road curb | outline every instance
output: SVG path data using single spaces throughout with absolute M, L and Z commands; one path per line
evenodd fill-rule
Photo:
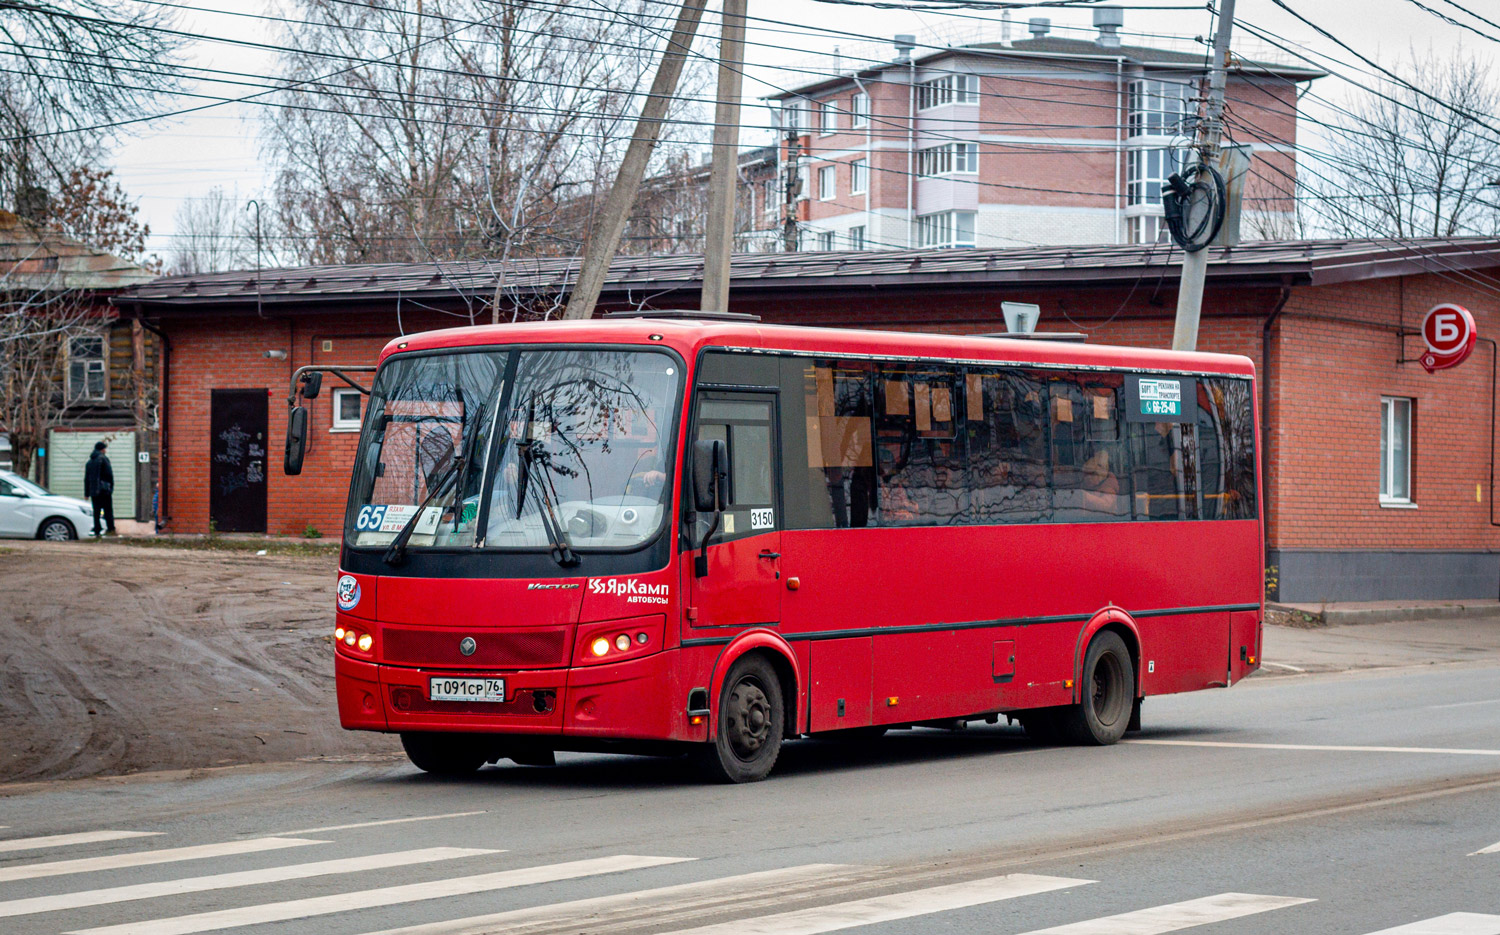
M 1489 619 L 1500 623 L 1500 603 L 1423 605 L 1399 607 L 1365 608 L 1324 607 L 1315 609 L 1307 605 L 1276 604 L 1267 602 L 1266 609 L 1301 617 L 1314 625 L 1337 626 L 1390 622 L 1416 621 L 1442 619 Z

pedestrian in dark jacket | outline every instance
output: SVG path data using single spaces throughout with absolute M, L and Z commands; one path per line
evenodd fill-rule
M 85 467 L 84 476 L 85 495 L 91 500 L 93 507 L 93 536 L 101 536 L 101 512 L 104 520 L 103 532 L 112 535 L 116 533 L 112 501 L 114 480 L 111 463 L 105 453 L 107 442 L 100 441 L 95 444 L 94 449 Z

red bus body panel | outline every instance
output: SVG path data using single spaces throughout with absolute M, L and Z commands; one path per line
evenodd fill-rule
M 1075 702 L 1088 639 L 1106 626 L 1119 630 L 1135 656 L 1139 696 L 1231 685 L 1260 666 L 1263 549 L 1259 519 L 1236 520 L 888 528 L 790 529 L 733 540 L 709 549 L 707 579 L 695 577 L 691 552 L 675 551 L 666 567 L 636 575 L 537 579 L 412 578 L 399 575 L 358 575 L 362 600 L 338 620 L 375 636 L 371 653 L 337 643 L 335 668 L 340 722 L 349 730 L 462 731 L 569 738 L 701 741 L 710 738 L 723 679 L 734 661 L 748 651 L 774 654 L 792 679 L 792 733 L 940 720 Z M 623 344 L 671 348 L 687 362 L 690 389 L 699 352 L 713 346 L 1002 363 L 1168 370 L 1253 377 L 1251 361 L 1232 356 L 1044 342 L 734 324 L 629 320 L 542 323 L 457 329 L 402 337 L 382 353 L 503 344 Z M 444 674 L 504 677 L 506 703 L 429 702 L 426 680 Z M 589 656 L 594 639 L 648 636 L 616 661 Z M 694 720 L 688 699 L 704 691 L 711 716 Z M 686 463 L 687 404 L 678 431 L 677 465 Z M 470 657 L 458 648 L 466 636 L 478 644 Z M 676 497 L 666 534 L 678 529 Z

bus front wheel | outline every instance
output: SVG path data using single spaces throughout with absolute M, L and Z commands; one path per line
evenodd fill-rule
M 759 781 L 769 774 L 779 755 L 784 733 L 784 706 L 779 679 L 769 662 L 759 655 L 749 655 L 735 662 L 724 682 L 719 705 L 716 738 L 699 752 L 700 764 L 712 780 L 735 783 Z
M 404 750 L 412 763 L 423 771 L 434 775 L 449 776 L 465 775 L 475 772 L 490 759 L 487 751 L 476 736 L 460 733 L 432 733 L 402 732 L 400 736 Z
M 1134 699 L 1134 671 L 1130 654 L 1123 640 L 1117 633 L 1105 630 L 1094 637 L 1085 656 L 1082 673 L 1080 702 L 1067 709 L 1057 724 L 1065 737 L 1075 743 L 1098 745 L 1114 744 L 1122 738 L 1131 719 Z

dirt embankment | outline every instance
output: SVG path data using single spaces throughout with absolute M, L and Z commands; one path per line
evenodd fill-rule
M 333 687 L 331 638 L 336 556 L 284 556 L 150 549 L 105 543 L 0 542 L 0 782 L 204 766 L 400 750 L 393 736 L 345 732 L 338 726 Z

